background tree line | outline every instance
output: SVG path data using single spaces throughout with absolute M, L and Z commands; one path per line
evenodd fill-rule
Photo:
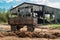
M 7 23 L 8 21 L 9 11 L 5 12 L 0 12 L 0 23 Z

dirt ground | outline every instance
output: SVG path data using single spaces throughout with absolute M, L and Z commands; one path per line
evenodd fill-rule
M 59 38 L 55 39 L 51 39 L 45 38 L 20 38 L 12 36 L 10 38 L 9 36 L 7 37 L 1 38 L 0 40 L 60 40 Z
M 33 33 L 26 32 L 27 30 L 26 25 L 25 27 L 21 29 L 21 32 L 16 32 L 17 35 L 19 33 L 20 37 L 17 36 L 13 33 L 8 33 L 5 31 L 10 31 L 11 30 L 9 25 L 0 25 L 0 40 L 60 40 L 60 30 L 58 29 L 52 29 L 46 28 L 48 29 L 44 28 L 46 29 L 36 28 L 35 29 Z M 24 36 L 23 33 L 24 35 L 24 31 L 26 33 L 25 36 L 26 34 L 30 37 L 21 37 L 21 35 Z M 31 35 L 34 35 L 36 37 L 31 37 Z M 40 36 L 43 35 L 43 37 Z M 48 34 L 48 35 L 47 36 L 47 34 Z M 6 35 L 7 35 L 7 36 L 6 37 Z M 53 35 L 53 36 L 52 37 L 52 35 Z

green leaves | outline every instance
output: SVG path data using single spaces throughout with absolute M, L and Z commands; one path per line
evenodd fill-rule
M 0 23 L 3 22 L 7 22 L 9 14 L 9 12 L 5 12 L 7 13 L 3 12 L 1 13 L 0 11 Z

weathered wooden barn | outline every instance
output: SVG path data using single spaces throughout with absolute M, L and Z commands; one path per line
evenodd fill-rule
M 54 8 L 48 6 L 36 4 L 32 3 L 27 3 L 25 2 L 15 7 L 10 10 L 11 14 L 15 14 L 20 16 L 24 16 L 22 17 L 26 16 L 29 17 L 27 15 L 31 14 L 32 15 L 33 13 L 33 18 L 35 21 L 33 22 L 37 22 L 35 23 L 39 24 L 52 23 L 59 23 L 60 21 L 60 9 Z

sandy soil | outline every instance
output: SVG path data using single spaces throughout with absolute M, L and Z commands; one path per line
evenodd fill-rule
M 38 32 L 42 31 L 47 32 L 60 32 L 60 30 L 58 29 L 47 29 L 35 28 L 34 32 L 35 31 Z M 10 31 L 11 29 L 10 30 L 10 25 L 1 25 L 0 23 L 0 31 Z M 19 30 L 23 31 L 27 31 L 26 25 L 25 27 L 24 27 Z
M 54 39 L 42 38 L 20 38 L 12 36 L 7 36 L 9 37 L 0 38 L 0 40 L 60 40 L 60 38 Z

